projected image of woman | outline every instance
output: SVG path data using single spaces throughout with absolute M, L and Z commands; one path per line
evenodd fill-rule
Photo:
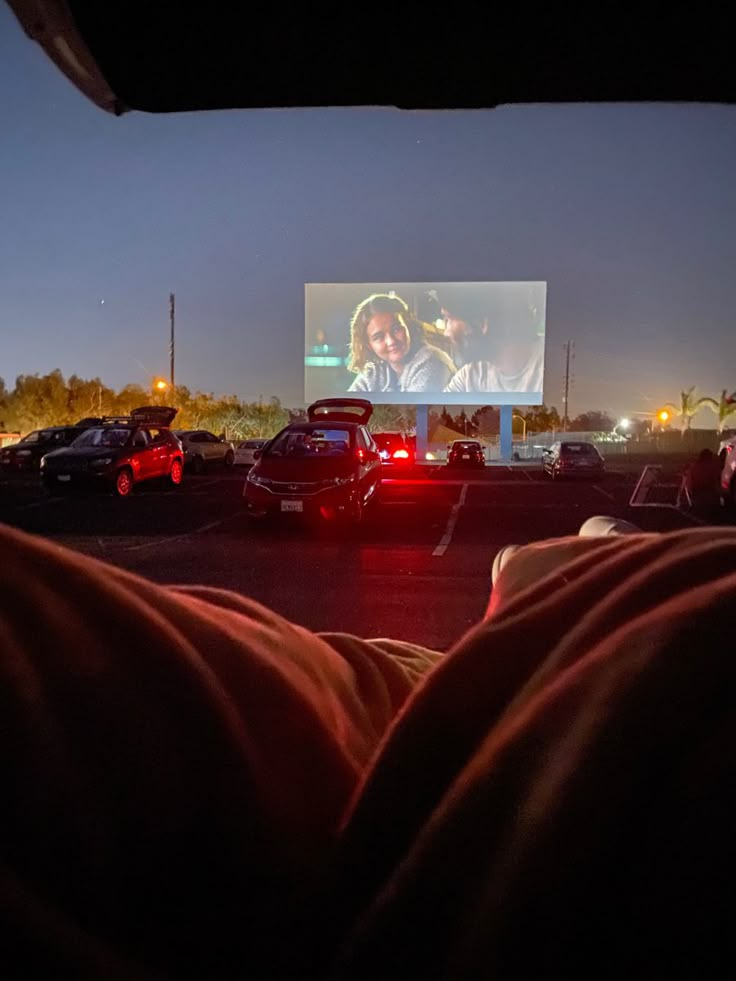
M 401 298 L 387 294 L 373 294 L 361 302 L 354 311 L 350 326 L 350 353 L 347 368 L 358 375 L 349 387 L 350 392 L 442 392 L 455 372 L 455 365 L 447 354 L 427 342 L 420 324 L 412 317 L 407 304 Z

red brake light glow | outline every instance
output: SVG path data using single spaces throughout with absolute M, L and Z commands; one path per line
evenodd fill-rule
M 364 461 L 365 456 L 364 452 L 362 448 L 356 448 L 355 453 L 356 459 L 360 462 Z

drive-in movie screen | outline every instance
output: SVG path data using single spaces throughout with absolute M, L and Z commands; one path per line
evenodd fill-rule
M 305 397 L 307 401 L 350 393 L 365 394 L 375 403 L 537 405 L 543 402 L 545 337 L 546 281 L 509 282 L 310 284 L 305 285 Z

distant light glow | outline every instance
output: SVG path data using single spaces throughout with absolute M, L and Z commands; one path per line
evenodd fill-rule
M 305 365 L 309 367 L 339 367 L 344 363 L 342 358 L 334 356 L 305 356 Z

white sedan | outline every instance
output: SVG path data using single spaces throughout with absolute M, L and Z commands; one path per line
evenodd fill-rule
M 240 466 L 251 466 L 255 463 L 254 452 L 262 448 L 269 441 L 264 438 L 253 438 L 241 442 L 236 446 L 234 464 Z

